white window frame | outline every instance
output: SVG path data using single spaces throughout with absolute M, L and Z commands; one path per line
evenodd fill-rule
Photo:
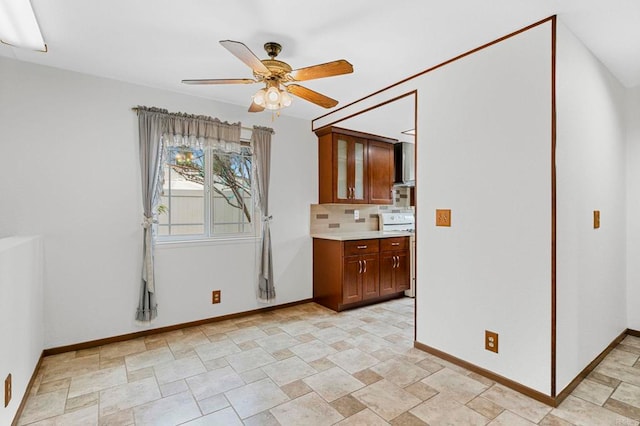
M 210 168 L 213 163 L 212 159 L 214 148 L 208 147 L 203 148 L 205 159 L 204 200 L 204 230 L 203 234 L 193 235 L 159 235 L 157 231 L 160 224 L 155 224 L 156 238 L 157 245 L 182 244 L 216 242 L 250 240 L 255 240 L 259 238 L 261 234 L 261 221 L 255 219 L 260 217 L 260 210 L 257 206 L 255 201 L 255 166 L 254 168 L 255 155 L 252 144 L 250 139 L 241 138 L 240 143 L 251 145 L 251 162 L 252 166 L 251 187 L 251 195 L 250 202 L 252 214 L 252 219 L 249 226 L 252 230 L 245 232 L 216 234 L 212 233 L 213 222 L 214 196 L 215 192 L 211 189 L 212 179 L 212 171 Z M 162 166 L 164 169 L 166 162 L 166 157 L 163 161 Z

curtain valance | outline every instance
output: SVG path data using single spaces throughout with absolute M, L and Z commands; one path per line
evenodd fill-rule
M 165 146 L 188 146 L 198 148 L 208 146 L 227 151 L 240 152 L 239 146 L 241 131 L 241 123 L 229 123 L 207 116 L 182 113 L 169 113 L 167 110 L 153 107 L 137 106 L 138 113 L 158 115 L 161 120 L 163 140 Z

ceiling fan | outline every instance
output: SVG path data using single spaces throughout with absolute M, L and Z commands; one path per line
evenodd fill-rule
M 297 84 L 295 82 L 353 73 L 353 67 L 349 62 L 343 59 L 293 70 L 290 65 L 282 61 L 275 59 L 282 49 L 281 45 L 275 42 L 266 42 L 264 48 L 270 58 L 261 60 L 243 43 L 229 40 L 224 40 L 219 43 L 252 69 L 254 78 L 228 79 L 199 79 L 181 80 L 186 84 L 243 84 L 264 83 L 265 87 L 257 92 L 253 97 L 249 112 L 259 112 L 265 109 L 278 110 L 291 104 L 291 94 L 325 108 L 331 108 L 337 105 L 338 101 L 329 97 Z

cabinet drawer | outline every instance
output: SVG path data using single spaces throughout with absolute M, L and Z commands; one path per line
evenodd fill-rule
M 364 240 L 344 241 L 344 256 L 348 256 L 379 252 L 379 241 L 376 239 L 367 239 L 369 240 Z
M 391 238 L 387 238 L 381 239 L 380 247 L 380 251 L 386 251 L 405 250 L 409 249 L 409 237 L 393 237 Z

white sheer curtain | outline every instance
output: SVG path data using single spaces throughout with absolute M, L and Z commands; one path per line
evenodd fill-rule
M 209 146 L 222 148 L 228 150 L 240 149 L 241 123 L 230 124 L 211 117 L 191 115 L 180 113 L 171 113 L 163 109 L 140 106 L 134 109 L 138 112 L 140 161 L 142 182 L 143 208 L 143 262 L 142 279 L 136 321 L 149 322 L 157 316 L 157 307 L 154 268 L 154 254 L 155 236 L 153 232 L 153 224 L 157 222 L 157 209 L 162 183 L 163 154 L 165 146 L 189 146 L 198 147 Z

